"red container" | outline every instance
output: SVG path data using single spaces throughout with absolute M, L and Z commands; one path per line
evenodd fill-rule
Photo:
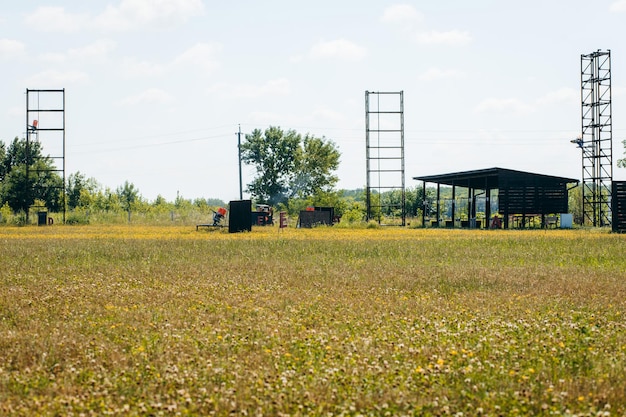
M 225 208 L 220 207 L 219 209 L 218 207 L 217 213 L 218 213 L 223 216 L 225 216 L 227 211 Z

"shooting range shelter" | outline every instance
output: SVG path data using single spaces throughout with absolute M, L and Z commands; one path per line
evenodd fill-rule
M 432 224 L 438 226 L 441 218 L 440 195 L 440 185 L 452 186 L 452 193 L 451 222 L 445 225 L 449 227 L 456 227 L 457 209 L 455 201 L 458 187 L 467 189 L 468 213 L 467 223 L 461 223 L 461 227 L 480 227 L 476 218 L 476 197 L 485 195 L 485 210 L 484 217 L 488 228 L 492 223 L 493 217 L 491 211 L 491 196 L 493 190 L 498 190 L 498 213 L 502 216 L 503 228 L 508 229 L 512 221 L 523 228 L 527 220 L 536 216 L 541 216 L 542 226 L 546 224 L 546 216 L 568 212 L 568 184 L 580 182 L 575 179 L 538 174 L 500 168 L 489 168 L 480 170 L 468 171 L 436 175 L 413 177 L 414 180 L 423 181 L 424 195 L 426 195 L 426 183 L 437 183 L 436 212 L 436 222 Z M 425 226 L 425 210 L 423 210 L 421 225 Z

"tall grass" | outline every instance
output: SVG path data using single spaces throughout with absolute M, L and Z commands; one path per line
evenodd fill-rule
M 323 228 L 308 230 L 265 228 L 242 234 L 196 231 L 193 227 L 110 226 L 0 228 L 0 414 L 27 415 L 229 415 L 343 415 L 538 414 L 623 415 L 626 411 L 626 337 L 624 316 L 626 308 L 626 237 L 590 231 L 486 231 Z

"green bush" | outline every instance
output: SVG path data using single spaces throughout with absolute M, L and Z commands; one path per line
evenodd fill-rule
M 12 216 L 12 211 L 7 202 L 1 207 L 0 208 L 0 224 L 7 224 Z
M 351 209 L 344 212 L 342 217 L 341 218 L 341 222 L 350 223 L 360 222 L 363 221 L 365 214 L 363 210 L 355 206 Z
M 18 213 L 10 217 L 10 224 L 17 226 L 24 226 L 28 223 L 26 213 L 22 211 L 19 211 Z
M 74 212 L 73 212 L 69 214 L 68 215 L 66 219 L 66 224 L 71 225 L 84 225 L 89 224 L 89 218 L 86 213 Z
M 371 220 L 373 221 L 369 221 L 367 225 L 367 229 L 376 229 L 380 228 L 380 224 L 379 226 L 378 222 Z

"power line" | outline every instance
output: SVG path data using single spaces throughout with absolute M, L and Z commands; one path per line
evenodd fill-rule
M 106 149 L 101 149 L 97 152 L 114 152 L 126 150 L 139 149 L 156 147 L 170 145 L 174 144 L 187 143 L 219 138 L 227 138 L 231 135 L 215 135 L 189 139 L 184 139 L 165 142 L 154 143 L 146 144 L 141 144 L 123 147 L 112 148 Z M 93 151 L 84 151 L 74 152 L 77 154 L 82 154 L 94 152 Z
M 196 129 L 180 131 L 150 135 L 140 136 L 135 136 L 131 138 L 127 138 L 107 141 L 105 142 L 81 143 L 76 144 L 76 146 L 85 146 L 116 143 L 124 142 L 126 143 L 133 140 L 140 140 L 171 136 L 177 136 L 185 134 L 203 131 L 208 131 L 233 127 L 230 125 L 223 125 L 221 126 L 211 127 L 207 127 L 200 129 Z

